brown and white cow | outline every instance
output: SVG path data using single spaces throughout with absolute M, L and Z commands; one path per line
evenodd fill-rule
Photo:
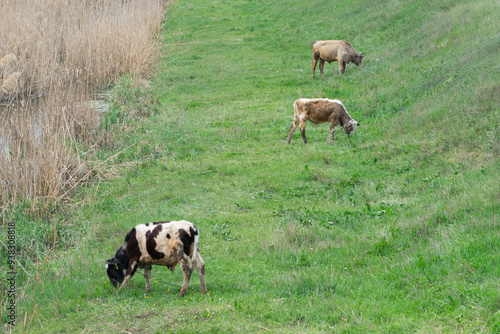
M 365 52 L 357 53 L 355 50 L 347 41 L 341 40 L 326 40 L 322 41 L 315 41 L 313 44 L 313 54 L 312 71 L 313 73 L 312 77 L 315 78 L 315 72 L 317 61 L 321 61 L 319 66 L 322 79 L 324 77 L 323 70 L 325 60 L 329 63 L 336 61 L 339 63 L 340 76 L 344 73 L 346 65 L 350 62 L 353 62 L 357 67 L 361 66 L 362 61 L 365 56 L 362 54 Z
M 202 259 L 198 248 L 199 232 L 195 225 L 185 220 L 179 221 L 167 221 L 136 225 L 125 237 L 125 242 L 117 251 L 114 258 L 107 260 L 106 265 L 107 273 L 111 283 L 116 287 L 121 284 L 120 288 L 125 288 L 138 267 L 143 268 L 146 281 L 146 291 L 151 291 L 150 280 L 152 265 L 158 265 L 167 266 L 172 272 L 179 262 L 183 273 L 183 282 L 179 296 L 181 297 L 186 294 L 192 272 L 196 268 L 200 280 L 201 292 L 206 292 L 205 271 L 205 264 Z
M 292 135 L 297 126 L 300 124 L 300 129 L 304 143 L 307 143 L 305 132 L 306 121 L 309 121 L 315 125 L 321 123 L 330 122 L 330 137 L 333 142 L 334 138 L 334 128 L 337 126 L 342 126 L 347 136 L 350 136 L 356 129 L 359 125 L 359 123 L 350 117 L 341 101 L 337 100 L 323 99 L 307 99 L 303 98 L 295 101 L 294 104 L 294 120 L 291 125 L 287 141 L 289 144 L 291 141 Z

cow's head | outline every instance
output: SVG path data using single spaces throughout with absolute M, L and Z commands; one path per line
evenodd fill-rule
M 353 61 L 354 64 L 359 67 L 360 66 L 361 66 L 363 58 L 366 56 L 362 54 L 365 52 L 360 52 L 362 53 L 358 53 L 355 57 Z
M 118 287 L 124 280 L 127 268 L 116 260 L 117 259 L 113 258 L 106 261 L 106 268 L 107 274 L 112 285 L 116 287 Z
M 113 286 L 118 287 L 123 282 L 126 275 L 126 272 L 128 268 L 130 259 L 126 251 L 126 246 L 124 245 L 118 249 L 116 253 L 114 258 L 107 260 L 105 265 L 108 277 L 110 281 Z
M 353 134 L 356 130 L 357 128 L 360 124 L 356 121 L 352 119 L 344 126 L 344 130 L 347 136 L 349 136 Z

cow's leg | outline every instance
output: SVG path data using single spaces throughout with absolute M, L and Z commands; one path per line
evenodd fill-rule
M 315 71 L 317 63 L 317 62 L 319 59 L 319 52 L 314 52 L 313 54 L 312 71 L 312 78 L 315 78 Z
M 335 125 L 332 123 L 330 123 L 330 128 L 329 126 L 330 133 L 330 137 L 331 141 L 334 141 L 334 133 Z
M 343 74 L 345 70 L 346 64 L 344 61 L 340 60 L 339 62 L 339 66 L 340 74 L 341 75 Z
M 177 260 L 181 267 L 183 274 L 183 281 L 180 292 L 179 297 L 183 297 L 186 293 L 188 288 L 191 276 L 193 269 L 193 261 L 189 261 L 183 250 L 183 245 L 180 240 L 175 250 L 175 256 Z
M 307 143 L 307 140 L 305 134 L 306 121 L 305 120 L 301 120 L 300 123 L 300 129 L 301 133 L 304 143 L 308 144 Z
M 320 63 L 319 67 L 321 76 L 321 78 L 324 78 L 323 69 L 324 68 L 325 60 L 321 59 L 320 58 Z
M 146 282 L 146 286 L 145 288 L 146 292 L 150 292 L 151 290 L 150 280 L 151 274 L 151 265 L 149 264 L 144 266 L 144 275 Z
M 191 276 L 193 269 L 191 265 L 186 260 L 182 260 L 184 261 L 181 261 L 181 266 L 183 273 L 183 281 L 180 292 L 179 297 L 183 297 L 186 293 L 188 288 Z
M 290 128 L 289 133 L 287 140 L 288 144 L 290 144 L 292 136 L 293 133 L 298 125 L 299 125 L 300 121 L 299 119 L 295 119 L 292 123 Z
M 205 263 L 204 263 L 198 250 L 196 255 L 195 256 L 194 261 L 194 265 L 197 271 L 200 281 L 200 288 L 202 293 L 208 292 L 207 291 L 205 277 Z
M 123 282 L 120 287 L 120 289 L 124 288 L 127 286 L 128 282 L 130 279 L 134 274 L 138 266 L 139 260 L 138 258 L 131 258 L 130 261 L 129 267 L 128 267 L 125 278 Z

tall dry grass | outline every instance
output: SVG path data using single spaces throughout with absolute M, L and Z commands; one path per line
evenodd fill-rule
M 0 22 L 0 57 L 10 54 L 17 56 L 17 63 L 10 65 L 12 72 L 22 72 L 22 92 L 42 93 L 51 87 L 54 77 L 78 79 L 97 85 L 105 84 L 116 79 L 120 74 L 127 73 L 148 74 L 158 54 L 153 42 L 155 35 L 159 30 L 166 3 L 166 0 L 90 0 L 86 1 L 52 0 L 41 1 L 29 0 L 25 1 L 0 1 L 0 11 L 2 15 Z
M 39 100 L 40 105 L 33 106 L 36 100 L 26 100 L 9 104 L 8 109 L 1 116 L 0 121 L 3 125 L 0 129 L 0 143 L 2 147 L 0 154 L 0 202 L 4 209 L 21 200 L 28 200 L 31 204 L 31 211 L 42 216 L 46 215 L 54 205 L 67 199 L 64 193 L 86 178 L 88 171 L 85 161 L 81 159 L 79 149 L 72 134 L 85 114 L 91 114 L 91 110 L 82 110 L 86 106 L 70 100 L 71 96 L 58 96 L 55 92 L 46 100 Z M 65 105 L 53 100 L 63 97 Z
M 91 0 L 83 1 L 61 0 L 44 0 L 8 1 L 0 0 L 0 85 L 0 140 L 0 202 L 2 212 L 21 200 L 29 200 L 42 216 L 48 213 L 55 204 L 67 200 L 71 189 L 89 175 L 88 167 L 81 153 L 81 143 L 92 143 L 98 124 L 97 111 L 86 102 L 95 90 L 106 88 L 125 72 L 145 77 L 150 75 L 158 55 L 156 39 L 168 0 Z M 38 111 L 33 111 L 34 104 L 39 104 Z

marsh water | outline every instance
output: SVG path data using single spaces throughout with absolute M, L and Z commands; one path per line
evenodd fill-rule
M 36 143 L 41 135 L 41 130 L 43 126 L 43 116 L 47 114 L 48 103 L 47 98 L 28 98 L 25 97 L 8 101 L 0 101 L 0 157 L 8 156 L 10 151 L 10 143 L 12 127 L 21 127 L 24 129 L 28 129 L 32 132 L 31 136 Z M 91 94 L 92 98 L 79 102 L 73 102 L 74 106 L 79 110 L 86 111 L 95 116 L 97 123 L 101 122 L 105 115 L 109 112 L 110 100 L 108 91 L 99 93 Z M 61 113 L 65 111 L 61 110 Z

